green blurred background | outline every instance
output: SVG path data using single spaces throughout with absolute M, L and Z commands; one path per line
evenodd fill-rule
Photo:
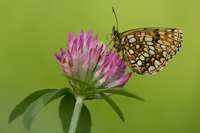
M 122 133 L 200 133 L 200 108 L 199 104 L 200 100 L 200 74 L 199 70 L 200 44 L 199 40 L 200 28 L 200 0 L 194 0 L 131 0 L 116 1 L 100 0 L 101 1 L 90 0 L 86 1 L 82 0 L 71 1 L 67 0 L 4 0 L 0 0 L 0 57 L 1 61 L 0 70 L 0 111 L 0 133 L 27 133 L 22 124 L 22 117 L 20 117 L 10 124 L 8 124 L 8 118 L 11 111 L 23 98 L 32 92 L 42 88 L 60 88 L 68 86 L 66 80 L 62 75 L 62 70 L 54 56 L 54 52 L 59 52 L 60 47 L 64 47 L 67 40 L 67 36 L 69 31 L 78 33 L 82 30 L 89 31 L 87 30 L 94 29 L 93 35 L 99 34 L 98 40 L 107 43 L 106 35 L 111 33 L 113 27 L 116 23 L 111 7 L 114 6 L 118 17 L 120 32 L 131 29 L 146 27 L 167 27 L 178 28 L 182 30 L 184 36 L 182 49 L 178 53 L 161 72 L 150 76 L 144 76 L 133 74 L 130 80 L 124 87 L 145 98 L 148 102 L 143 102 L 130 98 L 119 96 L 112 96 L 112 99 L 118 104 L 125 116 L 125 123 L 122 122 L 115 113 L 104 100 L 98 100 L 86 101 L 86 105 L 90 110 L 92 117 L 92 133 Z M 61 125 L 58 116 L 58 110 L 59 100 L 55 100 L 39 112 L 34 121 L 31 128 L 31 133 L 62 133 Z M 131 71 L 128 67 L 127 72 Z

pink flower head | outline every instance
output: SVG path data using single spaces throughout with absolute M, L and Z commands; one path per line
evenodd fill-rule
M 76 37 L 75 33 L 73 33 L 69 32 L 68 37 L 68 47 L 66 50 L 63 48 L 60 49 L 61 53 L 61 55 L 55 53 L 55 57 L 59 60 L 58 63 L 62 66 L 64 73 L 64 74 L 72 76 L 78 79 L 88 83 L 94 86 L 98 89 L 107 88 L 122 88 L 129 79 L 132 74 L 132 73 L 125 74 L 126 65 L 124 60 L 119 58 L 119 54 L 118 56 L 115 51 L 113 52 L 110 50 L 108 48 L 103 42 L 99 42 L 97 41 L 98 35 L 97 35 L 93 38 L 91 34 L 93 30 L 91 30 L 86 33 L 83 31 L 80 32 L 77 38 Z M 75 83 L 74 82 L 70 80 L 71 85 L 80 86 Z

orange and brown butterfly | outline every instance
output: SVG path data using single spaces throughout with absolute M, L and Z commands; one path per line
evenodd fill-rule
M 142 75 L 149 74 L 153 74 L 161 70 L 174 55 L 178 52 L 181 47 L 183 38 L 182 31 L 178 29 L 174 28 L 159 28 L 155 27 L 151 28 L 142 28 L 130 30 L 120 33 L 113 27 L 112 33 L 113 37 L 112 41 L 114 42 L 113 46 L 119 54 L 122 52 L 122 56 L 125 60 L 133 72 L 135 72 Z M 112 8 L 113 11 L 115 15 L 117 23 L 117 27 L 118 27 L 118 23 L 114 8 Z

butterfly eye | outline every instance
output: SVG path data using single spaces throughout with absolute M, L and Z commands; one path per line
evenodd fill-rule
M 114 35 L 117 36 L 118 35 L 118 31 L 116 31 L 118 30 L 114 31 Z

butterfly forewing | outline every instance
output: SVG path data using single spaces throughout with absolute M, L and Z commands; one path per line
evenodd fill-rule
M 119 32 L 118 36 L 115 36 L 116 40 L 119 40 L 119 45 L 121 51 L 122 49 L 123 56 L 131 69 L 139 74 L 152 74 L 159 71 L 160 70 L 166 65 L 169 59 L 170 59 L 177 53 L 181 46 L 182 42 L 182 33 L 180 30 L 173 28 L 142 28 L 140 29 L 136 29 L 127 31 L 120 34 Z

